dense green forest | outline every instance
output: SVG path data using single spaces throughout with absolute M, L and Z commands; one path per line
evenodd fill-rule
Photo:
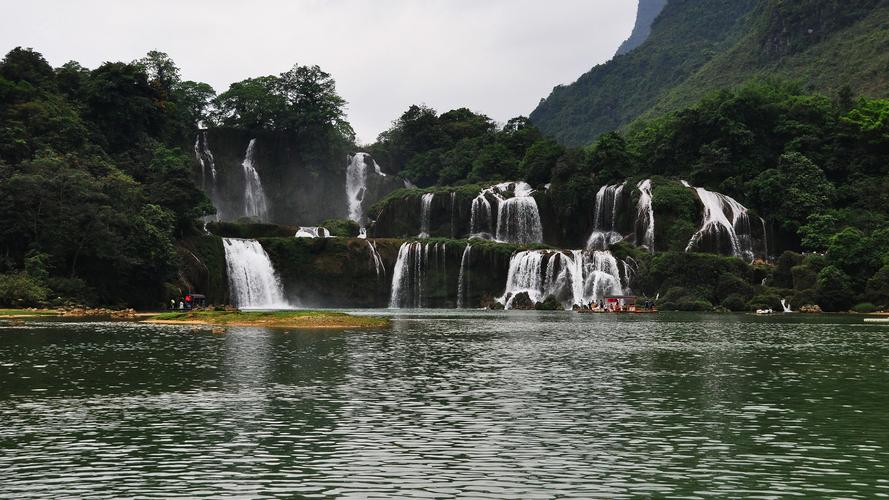
M 809 0 L 792 2 L 777 0 L 670 0 L 654 23 L 649 38 L 639 47 L 591 70 L 572 84 L 556 87 L 529 117 L 545 133 L 569 145 L 587 145 L 604 133 L 626 127 L 641 117 L 647 119 L 692 105 L 713 90 L 742 84 L 752 78 L 773 77 L 800 81 L 805 89 L 833 95 L 848 85 L 854 94 L 875 97 L 887 97 L 887 68 L 889 58 L 889 2 L 882 0 Z
M 296 66 L 284 74 L 243 80 L 218 96 L 208 84 L 181 80 L 177 66 L 166 54 L 153 51 L 135 62 L 109 62 L 90 70 L 73 61 L 53 69 L 38 52 L 17 47 L 0 60 L 0 222 L 0 304 L 57 304 L 72 303 L 154 306 L 179 293 L 174 286 L 182 259 L 176 243 L 199 232 L 198 218 L 214 213 L 214 207 L 194 183 L 190 149 L 198 124 L 278 131 L 292 136 L 306 151 L 322 151 L 353 142 L 354 134 L 344 118 L 344 101 L 336 94 L 334 80 L 317 67 Z

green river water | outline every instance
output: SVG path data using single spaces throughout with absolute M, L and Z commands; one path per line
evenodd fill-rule
M 120 323 L 66 323 L 38 320 L 14 327 L 0 322 L 0 497 L 158 497 L 370 497 L 579 498 L 666 497 L 877 497 L 889 494 L 889 328 L 851 316 L 658 314 L 637 317 L 556 313 L 422 311 L 396 316 L 390 331 L 304 331 L 232 328 L 219 335 L 200 329 Z

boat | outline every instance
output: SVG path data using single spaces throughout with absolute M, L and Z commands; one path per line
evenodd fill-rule
M 650 314 L 658 312 L 656 308 L 646 308 L 637 306 L 637 296 L 621 295 L 619 296 L 606 296 L 604 302 L 604 308 L 589 309 L 583 308 L 576 308 L 575 312 L 588 314 L 591 313 L 606 313 L 629 314 Z
M 864 322 L 869 323 L 889 323 L 889 318 L 866 318 L 865 317 Z

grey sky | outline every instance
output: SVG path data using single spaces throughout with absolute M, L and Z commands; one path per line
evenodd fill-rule
M 411 104 L 424 103 L 442 111 L 463 105 L 500 121 L 530 112 L 555 84 L 571 82 L 594 65 L 607 61 L 633 28 L 636 0 L 288 0 L 245 1 L 225 0 L 155 0 L 140 2 L 124 0 L 0 0 L 0 50 L 4 53 L 17 45 L 34 47 L 55 67 L 73 59 L 92 69 L 104 61 L 136 59 L 153 48 L 166 52 L 177 62 L 184 78 L 210 83 L 220 93 L 231 83 L 245 78 L 283 72 L 295 63 L 317 64 L 335 77 L 340 94 L 349 101 L 349 119 L 363 142 L 370 142 Z

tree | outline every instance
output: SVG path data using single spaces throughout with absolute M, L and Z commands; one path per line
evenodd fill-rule
M 155 50 L 147 52 L 146 56 L 134 62 L 134 64 L 142 68 L 147 75 L 151 84 L 157 89 L 160 94 L 169 97 L 172 95 L 174 88 L 180 83 L 180 72 L 174 61 L 170 58 L 168 54 Z
M 554 141 L 550 139 L 542 139 L 537 141 L 530 147 L 526 151 L 519 167 L 520 172 L 527 182 L 532 185 L 539 188 L 549 182 L 552 174 L 552 170 L 555 166 L 557 161 L 565 152 L 564 148 Z

